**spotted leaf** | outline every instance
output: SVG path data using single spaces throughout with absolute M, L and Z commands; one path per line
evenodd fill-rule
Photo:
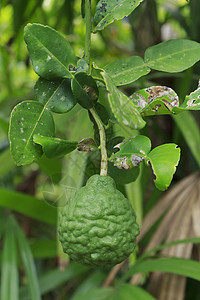
M 55 131 L 53 118 L 51 112 L 44 106 L 38 102 L 34 101 L 25 101 L 16 105 L 13 110 L 11 114 L 9 132 L 10 147 L 12 156 L 14 160 L 17 165 L 24 165 L 29 164 L 36 160 L 40 158 L 43 152 L 41 146 L 33 142 L 33 135 L 44 135 L 48 137 L 53 136 Z

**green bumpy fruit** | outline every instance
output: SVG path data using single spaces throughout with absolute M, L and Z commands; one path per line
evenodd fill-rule
M 129 256 L 135 247 L 136 243 L 136 237 L 139 233 L 139 228 L 136 222 L 136 215 L 128 199 L 119 191 L 116 188 L 114 180 L 108 176 L 92 175 L 85 186 L 78 190 L 74 198 L 70 199 L 60 212 L 58 229 L 59 233 L 59 237 L 63 247 L 64 252 L 68 254 L 72 260 L 80 262 L 86 265 L 101 267 L 109 267 L 121 262 Z

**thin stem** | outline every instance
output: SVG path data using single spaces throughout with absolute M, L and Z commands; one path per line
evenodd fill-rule
M 90 60 L 91 42 L 91 32 L 92 28 L 91 17 L 91 0 L 85 0 L 85 20 L 86 26 L 85 43 L 85 59 L 89 66 L 89 71 L 90 69 Z
M 96 122 L 99 130 L 100 137 L 100 141 L 101 157 L 101 168 L 100 175 L 103 176 L 107 176 L 107 159 L 106 142 L 106 137 L 104 127 L 100 118 L 94 108 L 91 108 L 90 111 Z

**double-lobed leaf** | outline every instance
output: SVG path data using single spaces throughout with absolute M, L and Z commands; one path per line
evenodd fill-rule
M 33 24 L 27 24 L 24 30 L 24 36 L 28 49 L 33 66 L 35 72 L 40 76 L 44 78 L 49 80 L 57 78 L 72 78 L 70 71 L 70 65 L 75 66 L 77 62 L 77 59 L 71 46 L 67 40 L 59 33 L 51 27 L 35 23 Z
M 44 106 L 38 102 L 34 101 L 24 101 L 15 106 L 11 114 L 10 122 L 9 135 L 11 153 L 14 160 L 17 165 L 24 165 L 29 164 L 41 157 L 43 152 L 41 146 L 34 143 L 33 140 L 33 135 L 37 134 L 42 135 L 49 137 L 54 135 L 55 130 L 54 121 L 51 112 Z
M 50 81 L 40 77 L 36 83 L 34 88 L 37 100 L 42 104 L 52 111 L 58 113 L 65 113 L 69 111 L 75 106 L 77 102 L 72 93 L 71 88 L 71 81 L 68 79 L 64 79 L 57 81 Z
M 114 21 L 122 19 L 127 16 L 131 14 L 131 12 L 144 0 L 137 0 L 133 1 L 127 0 L 100 0 L 97 5 L 96 8 L 95 16 L 94 17 L 95 31 L 99 31 L 103 29 Z
M 164 191 L 168 188 L 171 182 L 177 166 L 180 159 L 180 148 L 178 148 L 176 144 L 170 143 L 171 144 L 167 144 L 161 145 L 155 148 L 148 154 L 147 158 L 150 162 L 154 173 L 156 177 L 155 182 L 156 187 L 160 190 Z
M 183 39 L 173 39 L 158 44 L 148 48 L 145 53 L 144 60 L 140 57 L 134 56 L 127 58 L 114 62 L 112 62 L 105 66 L 105 69 L 110 75 L 113 79 L 114 83 L 118 86 L 128 84 L 149 73 L 151 69 L 166 72 L 172 73 L 177 72 L 181 72 L 187 69 L 192 66 L 198 61 L 200 60 L 200 43 L 194 41 Z
M 114 165 L 120 169 L 126 169 L 137 168 L 138 166 L 143 160 L 150 164 L 154 173 L 156 177 L 155 184 L 158 189 L 163 191 L 167 189 L 171 182 L 180 158 L 180 148 L 178 148 L 176 144 L 165 144 L 157 147 L 151 150 L 151 143 L 150 139 L 142 135 L 138 135 L 138 136 L 130 138 L 115 146 L 120 150 L 117 152 L 112 154 L 110 158 Z

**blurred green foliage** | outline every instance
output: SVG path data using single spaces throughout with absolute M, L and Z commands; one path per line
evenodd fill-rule
M 131 299 L 133 294 L 135 299 L 155 299 L 144 291 L 148 284 L 148 278 L 144 279 L 143 289 L 120 285 L 121 276 L 129 276 L 127 264 L 114 278 L 114 297 L 112 288 L 100 288 L 111 270 L 92 270 L 72 262 L 65 271 L 60 271 L 69 263 L 68 259 L 63 253 L 57 240 L 56 227 L 56 217 L 57 213 L 55 199 L 66 199 L 75 193 L 78 188 L 83 185 L 90 175 L 98 172 L 99 158 L 92 154 L 73 153 L 61 159 L 50 160 L 43 157 L 36 163 L 23 167 L 15 166 L 10 154 L 7 136 L 9 115 L 13 107 L 21 101 L 34 99 L 34 87 L 37 77 L 32 68 L 23 36 L 23 29 L 26 24 L 34 22 L 48 25 L 63 33 L 65 37 L 72 45 L 78 57 L 82 57 L 84 52 L 85 25 L 80 13 L 81 0 L 2 0 L 0 6 L 0 174 L 0 228 L 1 246 L 0 261 L 2 273 L 6 274 L 8 265 L 12 263 L 8 272 L 12 277 L 1 281 L 1 300 L 16 299 L 14 295 L 19 289 L 20 299 L 41 299 L 41 294 L 45 300 L 56 299 Z M 146 48 L 159 42 L 171 38 L 187 38 L 200 42 L 200 0 L 192 0 L 167 1 L 161 0 L 146 0 L 128 17 L 109 26 L 103 31 L 92 35 L 92 45 L 91 58 L 101 67 L 113 61 L 136 54 L 142 56 Z M 173 182 L 174 186 L 183 178 L 199 169 L 200 163 L 199 157 L 200 141 L 199 124 L 200 126 L 199 112 L 188 112 L 183 115 L 172 118 L 168 116 L 153 117 L 147 118 L 147 126 L 140 133 L 149 136 L 154 147 L 166 141 L 176 143 L 182 148 L 181 161 Z M 177 74 L 167 74 L 154 71 L 130 85 L 124 87 L 124 91 L 129 95 L 138 89 L 154 85 L 167 85 L 174 89 L 181 99 L 196 88 L 200 74 L 200 62 L 185 72 Z M 118 185 L 119 189 L 133 200 L 140 222 L 145 215 L 159 201 L 161 194 L 153 187 L 151 171 L 144 166 L 138 180 L 126 186 Z M 74 110 L 60 116 L 54 115 L 56 123 L 56 134 L 61 138 L 76 140 L 93 136 L 93 128 L 86 111 L 81 110 L 77 105 Z M 193 271 L 189 275 L 184 269 L 181 274 L 193 278 L 187 281 L 185 300 L 200 299 L 200 289 L 195 280 L 200 280 L 196 271 L 197 265 L 192 263 Z M 110 137 L 117 135 L 127 138 L 135 135 L 135 131 L 116 125 Z M 138 251 L 131 256 L 131 264 L 137 263 L 137 257 L 148 242 L 149 237 L 141 240 Z M 143 264 L 141 268 L 138 261 L 138 272 L 154 271 Z M 7 294 L 6 289 L 11 284 L 13 288 L 13 295 Z M 170 271 L 167 267 L 163 270 L 157 259 L 157 270 Z M 93 15 L 98 1 L 92 1 L 92 9 Z M 179 265 L 184 263 L 176 261 L 174 267 L 180 270 Z

